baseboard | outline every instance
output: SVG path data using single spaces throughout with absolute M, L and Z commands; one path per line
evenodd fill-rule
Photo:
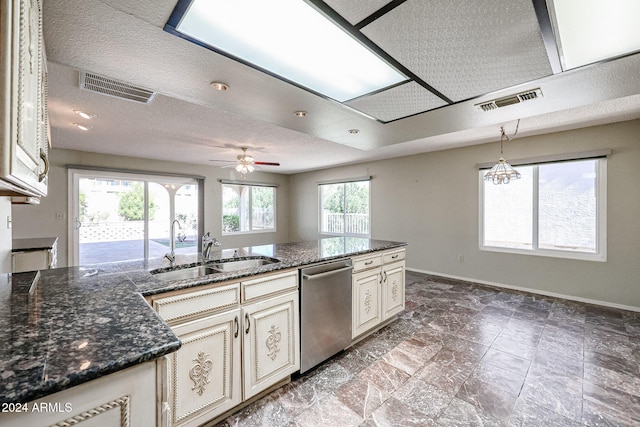
M 640 312 L 640 307 L 631 306 L 620 304 L 596 300 L 569 295 L 529 288 L 481 280 L 473 278 L 458 276 L 423 270 L 407 267 L 406 270 L 409 271 L 443 277 L 457 280 L 461 280 L 496 287 L 522 291 L 547 296 L 585 303 L 636 312 Z

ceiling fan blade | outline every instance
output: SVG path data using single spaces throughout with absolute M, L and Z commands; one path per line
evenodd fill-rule
M 255 161 L 254 164 L 258 165 L 275 166 L 280 166 L 280 163 L 272 162 L 265 162 Z

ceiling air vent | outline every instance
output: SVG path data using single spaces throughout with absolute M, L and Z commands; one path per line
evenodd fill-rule
M 87 72 L 80 71 L 79 76 L 79 88 L 110 96 L 137 102 L 144 103 L 148 103 L 152 101 L 156 94 L 156 92 L 114 79 Z
M 540 87 L 529 91 L 519 93 L 511 96 L 505 97 L 474 105 L 478 108 L 483 111 L 489 111 L 497 109 L 503 107 L 543 97 Z

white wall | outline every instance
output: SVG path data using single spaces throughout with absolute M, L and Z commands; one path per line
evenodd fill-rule
M 12 215 L 11 206 L 11 201 L 10 197 L 0 197 L 0 273 L 7 273 L 11 272 L 11 268 L 12 230 L 7 227 L 7 217 Z
M 50 155 L 49 195 L 37 206 L 23 205 L 13 205 L 12 209 L 14 221 L 13 228 L 13 238 L 40 237 L 58 236 L 58 266 L 66 266 L 68 251 L 68 218 L 60 219 L 55 218 L 57 213 L 67 214 L 68 204 L 68 180 L 67 165 L 77 165 L 140 171 L 170 173 L 205 176 L 205 229 L 222 241 L 222 248 L 232 248 L 258 244 L 281 243 L 289 240 L 288 229 L 288 177 L 284 175 L 254 172 L 248 181 L 274 183 L 278 185 L 276 202 L 277 210 L 277 231 L 273 232 L 234 236 L 221 236 L 221 222 L 222 208 L 220 179 L 240 180 L 236 172 L 230 169 L 180 163 L 168 162 L 59 149 L 52 149 Z
M 505 145 L 505 158 L 510 159 L 610 148 L 614 151 L 608 161 L 608 262 L 584 261 L 480 251 L 478 241 L 478 171 L 475 164 L 495 161 L 499 154 L 499 142 L 301 174 L 291 177 L 290 235 L 293 240 L 315 239 L 318 230 L 317 181 L 371 175 L 372 238 L 405 241 L 409 243 L 407 264 L 409 268 L 451 276 L 531 289 L 543 292 L 640 308 L 640 119 L 615 124 L 517 139 Z M 464 255 L 464 262 L 458 262 L 458 255 Z

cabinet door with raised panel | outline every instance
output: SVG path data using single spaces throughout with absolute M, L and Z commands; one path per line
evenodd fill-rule
M 383 321 L 403 311 L 405 307 L 405 261 L 383 265 L 382 302 L 382 311 Z
M 352 299 L 353 303 L 352 324 L 352 337 L 354 338 L 379 324 L 382 321 L 380 309 L 380 268 L 375 269 L 353 274 L 352 287 L 353 294 Z
M 287 378 L 291 374 L 300 369 L 299 356 L 299 328 L 298 291 L 243 307 L 244 335 L 243 352 L 244 366 L 244 399 L 247 399 Z
M 240 309 L 231 311 L 181 324 L 173 327 L 173 331 L 181 338 L 182 346 L 178 351 L 170 355 L 167 369 L 171 426 L 197 426 L 232 408 L 241 402 L 240 361 L 241 363 Z

